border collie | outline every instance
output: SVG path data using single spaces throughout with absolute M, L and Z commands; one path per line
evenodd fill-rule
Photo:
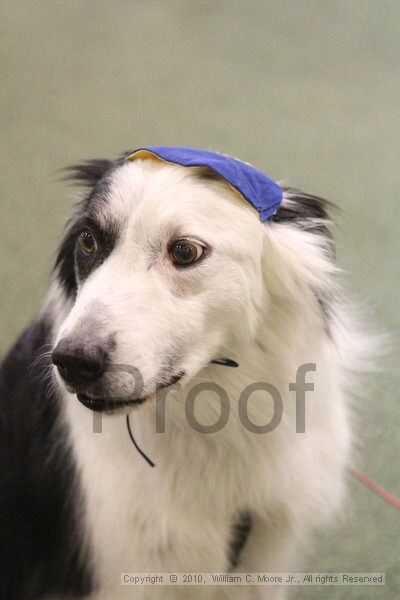
M 223 179 L 206 168 L 191 168 L 154 159 L 126 160 L 126 156 L 115 161 L 93 160 L 72 168 L 72 178 L 90 188 L 77 205 L 64 233 L 46 300 L 36 321 L 24 332 L 3 362 L 0 378 L 1 476 L 0 507 L 1 545 L 1 599 L 10 600 L 85 598 L 100 600 L 178 598 L 283 598 L 288 591 L 283 587 L 235 586 L 121 586 L 121 572 L 287 572 L 297 564 L 297 556 L 315 528 L 328 521 L 342 505 L 352 440 L 349 418 L 350 382 L 359 368 L 365 342 L 356 330 L 337 283 L 333 241 L 329 232 L 328 202 L 286 187 L 278 210 L 265 222 Z M 296 373 L 307 364 L 304 410 L 299 427 L 299 402 L 296 398 Z M 265 434 L 263 426 L 277 418 L 271 390 L 278 390 L 283 405 L 278 424 Z M 153 469 L 133 445 L 127 426 L 127 416 L 134 442 L 157 465 Z M 213 427 L 221 418 L 224 398 L 229 398 L 228 413 L 222 427 Z M 188 409 L 188 398 L 195 387 L 197 396 L 192 415 Z M 238 402 L 247 388 L 245 420 Z M 137 381 L 132 369 L 141 374 L 141 392 L 135 392 Z M 163 389 L 163 403 L 156 395 Z

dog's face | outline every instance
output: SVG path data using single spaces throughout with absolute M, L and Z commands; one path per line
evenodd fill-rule
M 230 186 L 200 170 L 166 164 L 154 159 L 118 162 L 99 175 L 88 198 L 81 203 L 68 228 L 58 261 L 58 276 L 73 301 L 72 309 L 58 332 L 53 360 L 64 383 L 89 407 L 95 410 L 111 409 L 142 402 L 157 390 L 181 379 L 187 381 L 214 359 L 221 357 L 235 340 L 251 339 L 255 333 L 259 312 L 265 300 L 262 272 L 265 232 L 257 214 Z

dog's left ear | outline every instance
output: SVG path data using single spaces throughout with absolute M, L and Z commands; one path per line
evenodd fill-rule
M 106 159 L 91 159 L 75 165 L 65 168 L 66 175 L 65 180 L 75 181 L 86 187 L 94 187 L 101 178 L 112 168 L 115 163 L 113 161 Z

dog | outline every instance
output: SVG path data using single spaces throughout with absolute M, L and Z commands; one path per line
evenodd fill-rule
M 337 282 L 334 245 L 329 226 L 329 202 L 283 186 L 281 204 L 266 221 L 217 173 L 206 166 L 189 167 L 148 156 L 127 161 L 127 154 L 116 160 L 91 160 L 72 168 L 69 175 L 86 189 L 66 226 L 43 309 L 4 359 L 0 375 L 2 484 L 1 489 L 1 599 L 22 600 L 81 598 L 100 600 L 178 598 L 285 598 L 286 586 L 230 586 L 229 573 L 286 572 L 298 565 L 299 553 L 317 528 L 335 517 L 342 506 L 346 489 L 346 470 L 352 452 L 351 387 L 362 365 L 364 342 Z M 121 573 L 227 573 L 225 585 L 181 586 L 121 586 Z

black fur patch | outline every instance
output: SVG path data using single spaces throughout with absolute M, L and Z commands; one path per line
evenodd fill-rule
M 74 214 L 68 223 L 58 253 L 55 265 L 55 269 L 62 284 L 68 296 L 74 296 L 77 288 L 77 274 L 83 280 L 95 267 L 100 265 L 111 252 L 118 236 L 118 228 L 111 223 L 106 231 L 100 228 L 96 222 L 96 210 L 99 203 L 107 201 L 109 189 L 109 175 L 119 163 L 103 159 L 87 161 L 67 168 L 68 175 L 66 179 L 79 182 L 90 189 L 88 196 L 78 204 Z M 76 265 L 76 241 L 84 228 L 92 229 L 99 244 L 99 253 L 90 260 L 81 260 L 80 264 Z
M 220 175 L 212 169 L 206 166 L 197 167 L 193 170 L 193 174 L 198 178 L 205 181 L 215 181 L 219 182 L 226 183 L 226 180 Z
M 252 524 L 251 515 L 247 512 L 243 512 L 239 517 L 232 527 L 231 536 L 232 536 L 228 556 L 231 570 L 239 565 L 241 554 L 244 548 L 251 530 Z
M 80 283 L 86 279 L 90 273 L 101 265 L 111 253 L 115 246 L 118 238 L 118 227 L 111 224 L 106 230 L 102 228 L 93 220 L 85 217 L 80 219 L 80 228 L 88 230 L 94 235 L 97 245 L 97 249 L 95 253 L 87 255 L 82 249 L 79 244 L 75 244 L 75 250 L 74 254 L 75 262 L 75 272 Z
M 106 159 L 91 159 L 78 164 L 67 167 L 64 171 L 68 174 L 64 179 L 71 181 L 75 181 L 87 187 L 92 188 L 112 169 L 115 164 L 113 161 Z
M 38 600 L 48 596 L 65 597 L 80 597 L 90 592 L 92 588 L 91 576 L 83 547 L 83 536 L 77 510 L 82 506 L 79 501 L 79 486 L 70 449 L 61 425 L 58 421 L 60 409 L 57 395 L 49 391 L 48 381 L 44 380 L 48 358 L 40 361 L 32 368 L 33 361 L 45 348 L 48 341 L 48 327 L 43 319 L 26 330 L 3 362 L 0 372 L 0 597 L 4 600 Z
M 55 266 L 55 271 L 57 272 L 58 278 L 62 284 L 68 296 L 74 296 L 76 292 L 77 286 L 75 267 L 75 248 L 78 237 L 82 230 L 82 226 L 79 217 L 78 213 L 68 222 L 57 256 Z
M 300 228 L 324 237 L 330 250 L 334 251 L 332 240 L 332 236 L 328 228 L 330 221 L 329 211 L 338 210 L 334 204 L 322 198 L 309 194 L 304 193 L 294 188 L 282 188 L 286 197 L 275 213 L 269 220 L 274 223 L 290 223 Z
M 323 248 L 326 254 L 331 260 L 335 260 L 335 247 L 331 232 L 328 227 L 331 222 L 329 214 L 329 211 L 338 211 L 338 208 L 332 203 L 319 197 L 301 192 L 294 188 L 283 188 L 283 192 L 287 194 L 288 198 L 284 200 L 274 216 L 269 220 L 274 223 L 288 223 L 294 226 L 319 236 L 324 241 Z M 319 306 L 324 323 L 325 330 L 329 335 L 330 328 L 331 310 L 332 298 L 318 290 L 312 290 L 315 296 Z

